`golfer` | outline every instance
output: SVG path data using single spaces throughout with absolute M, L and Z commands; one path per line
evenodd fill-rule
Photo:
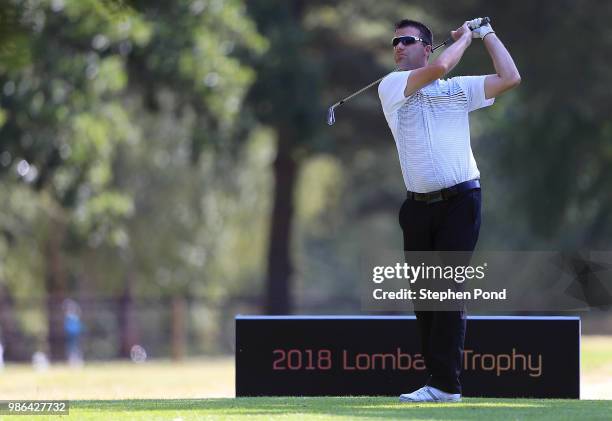
M 431 30 L 422 23 L 410 20 L 402 20 L 396 24 L 393 41 L 394 55 L 398 70 L 384 78 L 379 86 L 379 94 L 384 114 L 396 143 L 403 177 L 407 191 L 407 198 L 400 209 L 399 216 L 405 251 L 473 251 L 478 239 L 481 217 L 481 203 L 480 174 L 471 149 L 468 113 L 493 104 L 495 97 L 519 85 L 521 78 L 511 56 L 489 24 L 471 31 L 467 25 L 476 21 L 467 21 L 450 35 L 455 42 L 429 64 L 433 40 Z M 400 402 L 459 402 L 462 394 L 460 377 L 466 325 L 465 311 L 415 311 L 420 334 L 422 352 L 429 377 L 425 386 L 413 392 L 400 395 Z M 474 38 L 482 39 L 493 62 L 495 74 L 476 76 L 464 76 L 441 79 L 455 67 Z

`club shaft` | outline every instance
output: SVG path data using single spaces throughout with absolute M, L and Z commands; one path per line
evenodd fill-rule
M 384 79 L 388 74 L 384 76 L 364 87 L 343 99 L 339 101 L 333 105 L 331 106 L 334 108 L 340 105 L 341 105 L 346 101 L 350 100 L 350 99 L 375 85 Z M 388 73 L 390 74 L 396 71 L 394 70 L 395 71 Z
M 442 43 L 432 48 L 432 52 L 439 48 L 448 44 L 452 42 L 453 41 L 451 37 L 449 37 Z

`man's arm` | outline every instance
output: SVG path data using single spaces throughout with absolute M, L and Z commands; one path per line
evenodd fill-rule
M 406 98 L 433 81 L 441 78 L 449 72 L 457 65 L 468 46 L 471 45 L 472 35 L 466 21 L 457 31 L 452 31 L 451 34 L 455 42 L 444 51 L 430 64 L 421 68 L 412 71 L 408 79 L 404 93 Z
M 485 99 L 494 98 L 502 94 L 502 93 L 519 85 L 521 81 L 520 75 L 510 54 L 494 32 L 486 35 L 483 41 L 488 52 L 491 57 L 497 74 L 487 75 L 484 81 Z

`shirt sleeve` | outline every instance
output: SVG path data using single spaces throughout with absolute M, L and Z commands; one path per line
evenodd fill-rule
M 465 93 L 467 97 L 468 105 L 468 112 L 492 105 L 494 102 L 494 98 L 485 99 L 484 81 L 486 77 L 486 74 L 481 76 L 463 76 L 454 78 Z
M 407 81 L 411 71 L 398 71 L 390 74 L 383 79 L 379 85 L 378 90 L 380 100 L 382 105 L 383 111 L 386 114 L 390 114 L 396 111 L 404 104 L 407 99 L 404 94 L 407 83 Z

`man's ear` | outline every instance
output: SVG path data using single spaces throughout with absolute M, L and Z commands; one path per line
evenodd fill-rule
M 425 47 L 425 51 L 427 59 L 429 59 L 429 58 L 432 53 L 432 45 L 426 45 Z

